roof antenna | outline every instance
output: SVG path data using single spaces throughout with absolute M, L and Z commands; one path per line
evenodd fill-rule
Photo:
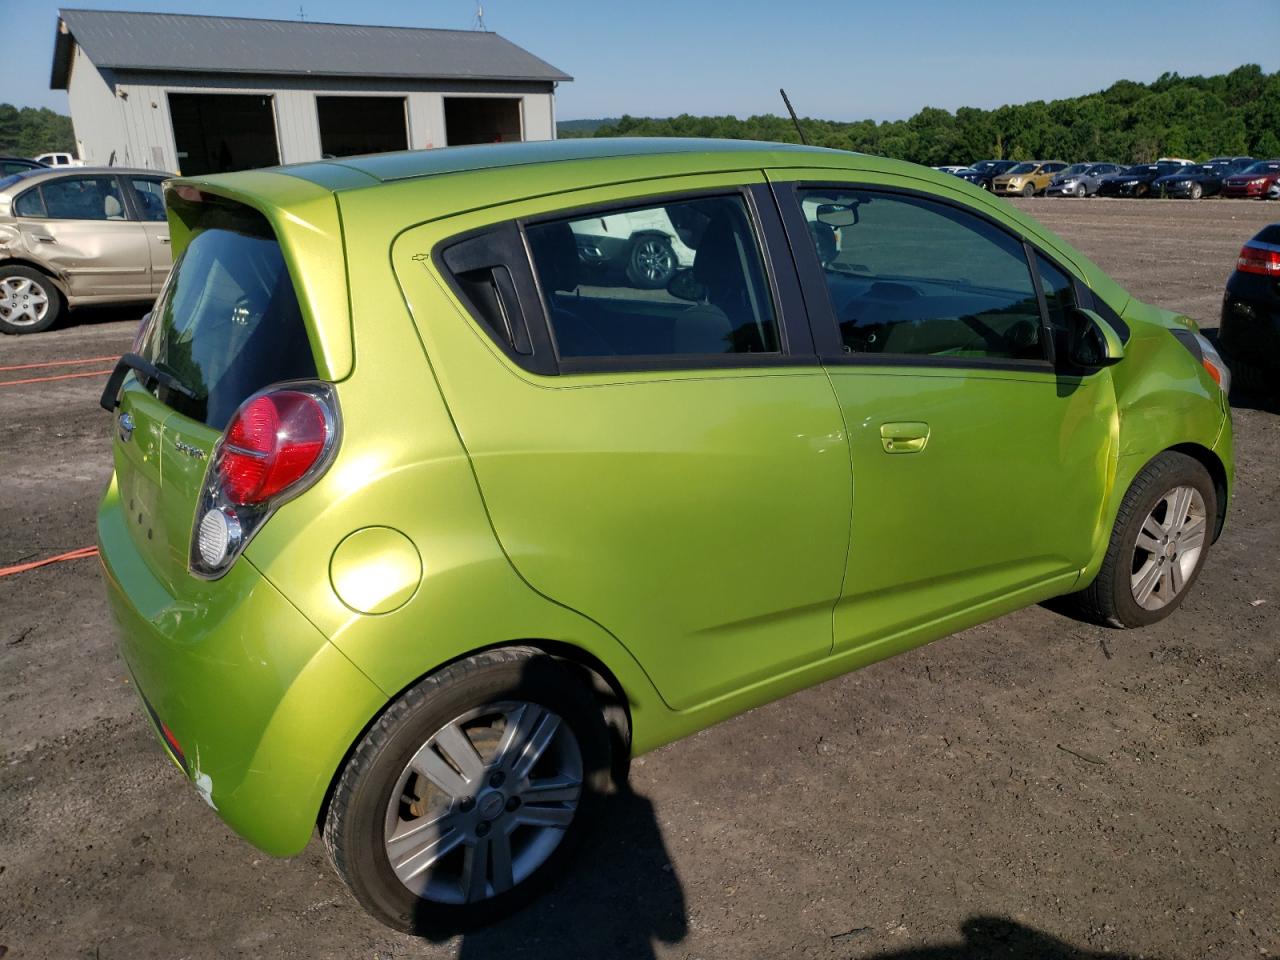
M 804 134 L 794 109 L 785 90 L 781 87 L 779 91 L 790 115 L 799 137 L 802 144 L 808 146 L 808 141 Z
M 477 2 L 475 16 L 472 25 L 472 29 L 478 31 L 488 31 L 484 20 L 484 11 L 482 2 Z

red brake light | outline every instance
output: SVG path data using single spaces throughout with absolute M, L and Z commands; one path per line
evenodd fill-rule
M 1280 250 L 1273 250 L 1245 245 L 1240 252 L 1236 267 L 1237 271 L 1280 278 Z
M 227 428 L 218 467 L 219 478 L 227 498 L 237 505 L 258 504 L 278 495 L 302 479 L 321 457 L 329 431 L 325 409 L 319 399 L 300 391 L 284 389 L 258 396 L 238 411 Z

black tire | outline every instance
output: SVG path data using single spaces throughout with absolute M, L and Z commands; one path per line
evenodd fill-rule
M 18 264 L 0 265 L 0 332 L 7 334 L 23 334 L 40 332 L 49 329 L 57 320 L 63 309 L 63 299 L 60 292 L 47 275 L 36 269 Z M 27 298 L 32 296 L 44 297 L 45 311 L 38 319 L 33 320 L 18 312 L 30 302 Z M 10 297 L 18 298 L 17 303 L 11 303 Z
M 482 652 L 455 663 L 422 680 L 390 705 L 352 751 L 334 790 L 323 824 L 323 838 L 336 870 L 364 909 L 388 926 L 410 933 L 440 935 L 466 930 L 511 914 L 552 884 L 565 867 L 584 832 L 588 831 L 611 782 L 611 745 L 601 707 L 579 670 L 528 647 L 509 647 Z M 575 814 L 549 857 L 509 889 L 470 903 L 446 903 L 418 896 L 396 877 L 386 849 L 386 821 L 391 795 L 410 760 L 437 732 L 474 708 L 507 701 L 525 701 L 556 713 L 575 741 L 582 758 L 582 788 Z M 481 809 L 474 800 L 465 810 Z
M 1193 182 L 1189 191 L 1189 198 L 1193 200 L 1198 200 L 1202 198 L 1204 193 L 1203 186 L 1197 182 Z
M 1063 598 L 1060 605 L 1070 612 L 1092 622 L 1119 628 L 1147 626 L 1166 618 L 1180 605 L 1194 586 L 1209 553 L 1217 520 L 1217 493 L 1211 477 L 1203 465 L 1190 456 L 1166 450 L 1148 463 L 1137 475 L 1121 503 L 1102 565 L 1093 582 L 1083 590 Z M 1168 492 L 1180 486 L 1191 486 L 1200 493 L 1205 507 L 1206 527 L 1203 544 L 1194 568 L 1180 591 L 1160 609 L 1152 610 L 1140 605 L 1134 597 L 1131 580 L 1138 537 L 1148 516 Z
M 648 234 L 634 238 L 628 257 L 626 272 L 627 278 L 635 287 L 643 289 L 660 289 L 665 288 L 678 269 L 679 264 L 669 239 L 660 235 Z
M 1034 185 L 1035 184 L 1029 183 L 1024 186 L 1022 193 L 1023 198 L 1029 198 L 1034 197 L 1036 192 Z
M 1082 198 L 1087 196 L 1087 187 L 1082 183 L 1076 185 L 1074 193 L 1077 198 Z

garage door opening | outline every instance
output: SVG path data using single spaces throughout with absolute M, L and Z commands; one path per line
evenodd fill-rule
M 168 97 L 180 173 L 186 176 L 236 171 L 276 165 L 280 163 L 272 96 L 219 94 L 182 94 L 170 93 Z
M 444 101 L 447 144 L 451 146 L 458 145 L 516 141 L 522 141 L 520 100 L 516 98 L 464 97 L 445 97 Z
M 406 101 L 403 97 L 316 96 L 322 154 L 327 157 L 336 157 L 404 150 L 408 149 Z

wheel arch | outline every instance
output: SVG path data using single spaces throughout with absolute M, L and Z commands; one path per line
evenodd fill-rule
M 7 255 L 0 258 L 0 269 L 6 266 L 15 265 L 26 267 L 34 270 L 48 277 L 64 300 L 69 300 L 69 291 L 65 280 L 52 271 L 45 265 L 37 261 L 21 256 Z
M 569 665 L 580 672 L 600 707 L 602 717 L 608 728 L 613 749 L 612 774 L 616 784 L 624 781 L 629 769 L 632 725 L 631 702 L 615 672 L 597 656 L 579 645 L 567 642 L 547 639 L 516 638 L 470 649 L 431 667 L 408 681 L 390 695 L 382 705 L 365 723 L 347 747 L 332 773 L 317 812 L 316 823 L 323 830 L 334 792 L 354 752 L 369 732 L 405 693 L 428 677 L 460 661 L 487 651 L 512 647 L 532 648 Z
M 1207 470 L 1213 482 L 1217 501 L 1213 542 L 1216 542 L 1224 527 L 1228 507 L 1229 483 L 1225 464 L 1213 450 L 1194 442 L 1186 442 L 1169 447 L 1167 451 L 1180 453 L 1197 461 Z

